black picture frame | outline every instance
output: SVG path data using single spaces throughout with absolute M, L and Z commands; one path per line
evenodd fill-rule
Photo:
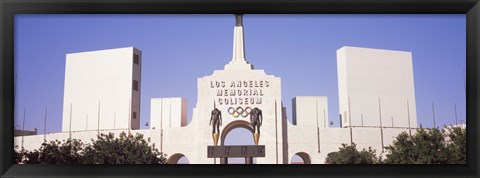
M 0 46 L 1 61 L 0 103 L 0 173 L 1 177 L 85 177 L 89 176 L 104 177 L 249 177 L 357 177 L 436 177 L 440 176 L 449 177 L 478 177 L 480 168 L 478 151 L 479 143 L 478 131 L 480 127 L 476 118 L 479 118 L 479 98 L 478 77 L 480 42 L 480 5 L 479 0 L 439 0 L 435 1 L 421 0 L 277 0 L 141 0 L 103 0 L 97 1 L 83 0 L 0 0 L 0 31 L 1 35 Z M 467 165 L 315 165 L 167 165 L 27 165 L 13 164 L 14 90 L 14 18 L 15 14 L 198 14 L 196 13 L 223 14 L 243 13 L 248 14 L 395 14 L 466 14 L 467 29 L 467 64 L 466 69 L 467 91 Z

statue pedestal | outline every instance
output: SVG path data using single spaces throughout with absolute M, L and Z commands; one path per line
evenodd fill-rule
M 257 146 L 258 144 L 260 135 L 258 134 L 260 133 L 253 133 L 254 141 Z
M 212 135 L 213 141 L 215 146 L 217 146 L 219 137 L 219 134 L 217 133 L 213 133 Z

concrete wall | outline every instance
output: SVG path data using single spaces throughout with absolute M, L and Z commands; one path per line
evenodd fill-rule
M 376 151 L 376 156 L 384 155 L 383 148 L 391 144 L 396 136 L 402 132 L 409 133 L 409 129 L 403 128 L 365 127 L 337 128 L 328 128 L 328 125 L 319 124 L 317 127 L 317 110 L 322 110 L 328 106 L 327 98 L 323 96 L 311 96 L 307 97 L 303 96 L 298 96 L 293 99 L 292 103 L 294 110 L 293 119 L 297 124 L 288 124 L 287 128 L 288 136 L 288 157 L 289 163 L 294 155 L 298 155 L 307 162 L 314 164 L 323 164 L 328 153 L 338 151 L 342 144 L 356 143 L 358 150 L 370 148 Z M 413 135 L 416 131 L 412 128 L 411 132 Z
M 339 89 L 339 105 L 342 122 L 342 127 L 353 126 L 392 126 L 392 119 L 394 127 L 407 127 L 417 128 L 417 123 L 412 60 L 412 54 L 409 52 L 375 49 L 352 47 L 347 46 L 337 50 L 338 83 Z
M 383 147 L 390 145 L 396 136 L 402 132 L 409 133 L 408 129 L 394 128 L 319 128 L 317 136 L 317 129 L 308 125 L 300 126 L 296 126 L 289 123 L 287 127 L 288 129 L 288 144 L 285 144 L 287 150 L 285 154 L 287 162 L 283 163 L 281 157 L 279 164 L 285 164 L 289 163 L 294 155 L 300 153 L 306 155 L 312 164 L 323 164 L 328 153 L 338 151 L 343 143 L 350 144 L 351 140 L 356 144 L 358 150 L 371 148 L 376 151 L 377 156 L 382 155 L 384 159 L 386 153 L 382 153 L 382 138 L 383 140 Z M 116 137 L 122 132 L 136 134 L 138 133 L 143 134 L 145 139 L 150 138 L 151 142 L 149 144 L 154 146 L 160 151 L 167 154 L 167 158 L 177 154 L 181 154 L 187 157 L 190 163 L 195 164 L 214 164 L 213 159 L 206 158 L 206 154 L 197 150 L 212 144 L 203 142 L 211 142 L 211 138 L 207 138 L 200 142 L 197 135 L 192 135 L 191 130 L 198 130 L 199 128 L 190 124 L 185 127 L 175 127 L 163 129 L 129 130 L 122 129 L 110 130 L 100 130 L 100 132 L 94 130 L 88 131 L 79 131 L 55 133 L 47 134 L 45 137 L 48 142 L 57 140 L 64 141 L 70 138 L 78 139 L 86 143 L 91 143 L 92 139 L 96 139 L 98 133 L 114 133 Z M 44 139 L 44 135 L 32 135 L 30 136 L 19 136 L 14 138 L 14 144 L 18 151 L 22 146 L 27 150 L 39 149 Z M 271 163 L 276 164 L 276 159 L 269 159 L 264 158 L 263 162 L 258 162 L 258 157 L 256 162 L 260 164 Z M 415 134 L 416 130 L 412 128 L 411 133 Z M 215 162 L 219 165 L 219 158 Z
M 173 127 L 181 127 L 186 126 L 187 122 L 186 118 L 187 108 L 187 103 L 185 99 L 179 98 L 152 98 L 151 101 L 150 129 L 161 129 Z
M 150 138 L 151 140 L 150 144 L 152 145 L 155 144 L 155 147 L 158 148 L 160 135 L 160 130 L 138 130 L 118 129 L 114 129 L 110 130 L 102 130 L 76 131 L 68 132 L 50 133 L 45 135 L 41 135 L 23 136 L 25 137 L 19 136 L 14 138 L 14 144 L 17 150 L 23 146 L 25 150 L 32 150 L 39 149 L 46 138 L 47 142 L 59 140 L 63 142 L 70 138 L 80 140 L 85 143 L 90 144 L 92 139 L 95 140 L 97 139 L 97 135 L 102 133 L 104 134 L 113 133 L 117 136 L 119 136 L 121 132 L 130 133 L 134 135 L 138 133 L 144 135 L 144 139 Z M 21 143 L 23 138 L 23 144 Z
M 289 136 L 288 150 L 289 162 L 296 153 L 304 153 L 308 154 L 312 164 L 323 164 L 328 153 L 338 151 L 343 143 L 350 145 L 351 142 L 356 143 L 358 151 L 364 149 L 368 150 L 369 146 L 373 150 L 375 150 L 377 156 L 384 156 L 386 150 L 382 150 L 382 146 L 385 147 L 393 143 L 395 137 L 399 134 L 403 132 L 409 133 L 408 129 L 400 128 L 382 128 L 384 129 L 376 128 L 320 128 L 318 136 L 314 128 L 310 126 L 296 126 L 289 123 L 288 130 L 288 138 Z M 415 134 L 416 130 L 412 128 L 411 133 Z
M 297 96 L 292 99 L 292 111 L 293 113 L 292 124 L 297 125 L 314 125 L 317 127 L 328 128 L 329 121 L 328 118 L 328 100 L 326 96 Z M 302 118 L 299 123 L 298 118 Z
M 62 127 L 62 131 L 66 132 L 70 130 L 74 131 L 103 129 L 126 128 L 130 127 L 138 130 L 140 121 L 140 111 L 141 71 L 141 51 L 132 47 L 127 48 L 122 48 L 96 51 L 66 54 L 66 61 L 64 97 Z M 134 54 L 139 55 L 139 64 L 134 64 Z M 133 90 L 133 86 L 134 80 L 138 82 L 138 90 Z M 70 125 L 70 118 L 72 123 Z
M 288 124 L 287 128 L 288 132 L 288 160 L 290 163 L 292 156 L 298 153 L 302 153 L 308 156 L 311 163 L 315 164 L 319 164 L 323 163 L 322 160 L 317 158 L 318 155 L 321 149 L 321 136 L 320 131 L 323 129 L 328 128 L 328 102 L 326 96 L 298 96 L 292 99 L 292 111 L 293 113 L 292 124 Z

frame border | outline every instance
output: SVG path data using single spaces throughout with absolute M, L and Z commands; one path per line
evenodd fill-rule
M 212 177 L 228 176 L 232 177 L 299 177 L 325 177 L 333 175 L 337 177 L 379 177 L 478 177 L 480 168 L 478 155 L 480 126 L 475 118 L 479 118 L 479 92 L 478 83 L 479 79 L 480 19 L 480 5 L 479 0 L 438 0 L 434 2 L 426 0 L 278 0 L 201 0 L 201 2 L 194 0 L 102 0 L 98 1 L 88 0 L 84 1 L 78 0 L 0 0 L 0 53 L 1 57 L 0 70 L 0 134 L 0 177 L 37 177 L 41 176 L 52 177 L 56 176 L 65 177 L 105 177 L 109 176 L 122 177 Z M 13 164 L 13 148 L 14 82 L 14 20 L 15 14 L 197 14 L 225 14 L 243 13 L 248 14 L 386 14 L 466 14 L 467 68 L 466 72 L 467 88 L 467 139 L 467 165 L 461 165 L 305 165 L 192 165 L 186 166 L 164 165 L 160 166 L 150 165 L 25 165 Z

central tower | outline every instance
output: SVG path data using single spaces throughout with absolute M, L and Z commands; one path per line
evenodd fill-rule
M 243 14 L 236 14 L 235 17 L 236 21 L 234 29 L 233 55 L 232 60 L 227 65 L 226 64 L 224 69 L 227 70 L 249 70 L 253 69 L 253 65 L 249 64 L 245 57 L 244 33 L 243 30 Z
M 284 164 L 288 163 L 287 132 L 287 122 L 281 99 L 281 78 L 265 74 L 264 70 L 254 68 L 245 58 L 245 51 L 243 27 L 243 15 L 236 14 L 235 19 L 232 60 L 226 64 L 224 70 L 214 70 L 212 75 L 201 77 L 197 79 L 197 102 L 192 113 L 192 120 L 188 125 L 181 127 L 171 127 L 164 131 L 159 136 L 163 152 L 173 155 L 185 155 L 191 163 L 202 164 L 211 164 L 220 163 L 219 159 L 208 158 L 208 151 L 207 146 L 214 146 L 214 140 L 212 140 L 213 130 L 210 121 L 212 117 L 212 111 L 216 108 L 221 112 L 222 122 L 218 129 L 215 124 L 215 133 L 218 134 L 218 146 L 226 146 L 224 140 L 230 132 L 236 128 L 245 128 L 253 133 L 242 135 L 240 139 L 254 139 L 253 135 L 254 130 L 251 124 L 249 112 L 256 108 L 262 111 L 263 120 L 258 145 L 265 145 L 264 149 L 265 157 L 256 157 L 256 164 Z
M 245 58 L 243 24 L 243 15 L 235 15 L 236 22 L 234 28 L 233 53 L 231 61 L 225 65 L 224 70 L 215 70 L 212 75 L 198 78 L 198 94 L 197 103 L 194 109 L 192 121 L 190 125 L 197 128 L 192 140 L 198 145 L 194 149 L 198 151 L 195 158 L 189 159 L 193 162 L 210 164 L 214 163 L 214 158 L 207 158 L 207 146 L 214 144 L 212 140 L 212 126 L 209 125 L 212 110 L 216 108 L 221 111 L 223 120 L 220 131 L 219 145 L 225 145 L 224 140 L 231 130 L 238 128 L 244 128 L 253 132 L 248 111 L 256 107 L 262 110 L 263 119 L 260 136 L 259 145 L 265 145 L 265 157 L 255 159 L 260 164 L 280 164 L 287 163 L 286 138 L 286 119 L 282 114 L 283 109 L 281 99 L 281 82 L 280 78 L 270 75 L 265 74 L 264 70 L 254 69 L 252 64 L 248 63 Z M 253 139 L 253 133 L 251 134 L 243 135 L 241 139 Z

